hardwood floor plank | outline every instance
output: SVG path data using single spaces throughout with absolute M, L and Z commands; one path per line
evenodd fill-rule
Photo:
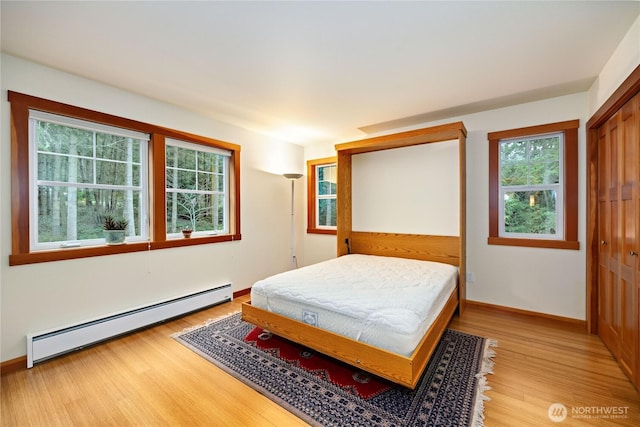
M 145 425 L 174 426 L 248 425 L 253 426 L 306 426 L 306 423 L 171 338 L 172 334 L 240 310 L 240 303 L 248 299 L 248 295 L 228 303 L 172 320 L 138 332 L 36 365 L 33 369 L 14 372 L 2 376 L 0 424 L 4 426 L 49 426 L 102 425 L 133 426 Z M 465 332 L 497 339 L 494 374 L 487 377 L 491 389 L 485 393 L 492 400 L 485 402 L 485 425 L 490 426 L 635 426 L 640 424 L 639 395 L 599 339 L 572 325 L 519 315 L 492 312 L 483 308 L 468 307 L 464 318 L 454 317 L 449 327 Z M 619 419 L 571 417 L 572 409 L 584 410 L 593 407 L 627 407 L 627 418 Z M 562 423 L 553 423 L 547 415 L 549 406 L 557 402 L 568 407 L 569 417 Z

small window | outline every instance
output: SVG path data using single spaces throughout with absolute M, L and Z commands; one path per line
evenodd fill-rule
M 64 247 L 104 245 L 102 219 L 108 215 L 126 220 L 128 224 L 126 231 L 127 241 L 140 241 L 148 239 L 147 182 L 147 163 L 146 159 L 149 135 L 142 133 L 47 113 L 29 110 L 29 139 L 32 153 L 35 157 L 30 169 L 31 181 L 36 184 L 30 187 L 32 210 L 30 246 L 33 251 Z
M 335 157 L 322 159 L 313 160 L 307 161 L 308 175 L 308 225 L 307 232 L 321 234 L 336 234 L 337 224 L 337 161 Z
M 564 238 L 563 229 L 563 203 L 558 201 L 563 201 L 563 169 L 562 165 L 563 141 L 563 133 L 556 133 L 531 137 L 500 140 L 500 219 L 500 237 L 560 239 Z
M 228 169 L 230 152 L 212 147 L 208 147 L 171 139 L 166 139 L 166 202 L 167 238 L 182 237 L 181 230 L 192 230 L 194 236 L 220 233 L 225 235 L 229 230 L 228 211 L 228 198 L 229 184 Z
M 490 151 L 490 244 L 566 248 L 577 249 L 577 136 L 578 120 L 574 121 L 499 132 L 489 133 Z

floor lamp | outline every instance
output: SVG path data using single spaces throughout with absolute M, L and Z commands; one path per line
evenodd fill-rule
M 304 175 L 297 173 L 286 173 L 282 175 L 291 181 L 291 206 L 290 233 L 290 269 L 296 268 L 296 259 L 294 253 L 294 185 L 295 181 Z

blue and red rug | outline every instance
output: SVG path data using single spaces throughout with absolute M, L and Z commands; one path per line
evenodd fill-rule
M 237 313 L 220 320 L 174 335 L 177 340 L 312 425 L 325 426 L 483 426 L 483 402 L 489 399 L 483 394 L 487 389 L 485 375 L 492 372 L 493 360 L 495 341 L 451 330 L 446 330 L 416 388 L 411 390 L 372 375 L 276 336 L 241 320 L 241 315 Z

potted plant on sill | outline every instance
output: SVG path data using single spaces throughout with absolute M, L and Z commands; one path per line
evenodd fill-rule
M 103 219 L 103 228 L 105 237 L 105 241 L 107 245 L 114 245 L 123 244 L 125 240 L 126 236 L 126 229 L 128 225 L 128 221 L 124 219 L 120 218 L 116 218 L 110 215 L 105 215 Z
M 184 238 L 190 238 L 193 230 L 190 228 L 186 227 L 182 229 L 182 233 Z

